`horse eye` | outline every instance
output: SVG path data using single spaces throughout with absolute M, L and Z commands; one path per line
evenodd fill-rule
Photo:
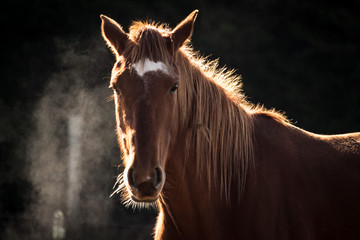
M 175 92 L 176 91 L 178 87 L 178 83 L 175 84 L 171 87 L 170 92 L 171 94 Z

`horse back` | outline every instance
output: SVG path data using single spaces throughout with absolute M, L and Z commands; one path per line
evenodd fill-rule
M 255 121 L 254 145 L 255 159 L 254 170 L 249 176 L 246 198 L 244 198 L 242 212 L 250 208 L 254 211 L 248 213 L 254 220 L 253 226 L 259 226 L 250 235 L 254 239 L 261 239 L 265 236 L 274 236 L 274 239 L 360 239 L 360 133 L 328 136 L 312 134 L 289 124 L 277 121 L 266 115 L 259 115 L 254 117 Z

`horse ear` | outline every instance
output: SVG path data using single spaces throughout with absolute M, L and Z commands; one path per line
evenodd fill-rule
M 124 32 L 122 28 L 117 22 L 110 18 L 104 15 L 100 15 L 101 20 L 102 18 L 101 30 L 103 38 L 104 38 L 108 45 L 112 50 L 117 57 L 122 54 L 129 39 L 127 34 Z
M 181 47 L 187 39 L 191 37 L 193 30 L 193 26 L 199 11 L 195 10 L 187 17 L 180 23 L 178 24 L 172 32 L 171 35 L 174 45 L 174 49 L 175 51 Z

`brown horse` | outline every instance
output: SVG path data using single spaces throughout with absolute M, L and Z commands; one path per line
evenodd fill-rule
M 239 78 L 230 71 L 218 68 L 217 62 L 207 60 L 198 56 L 188 44 L 198 11 L 194 11 L 172 30 L 165 25 L 146 22 L 134 22 L 127 34 L 114 20 L 102 15 L 102 35 L 116 56 L 110 84 L 114 91 L 118 140 L 124 157 L 125 171 L 118 179 L 118 187 L 115 192 L 122 192 L 127 203 L 136 206 L 145 206 L 157 203 L 160 211 L 155 232 L 156 239 L 345 239 L 360 239 L 360 133 L 328 136 L 309 133 L 290 124 L 282 114 L 249 104 L 241 93 Z

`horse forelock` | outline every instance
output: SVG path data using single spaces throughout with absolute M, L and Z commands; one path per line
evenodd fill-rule
M 147 59 L 151 61 L 158 62 L 162 62 L 167 65 L 170 65 L 171 59 L 171 55 L 169 51 L 169 47 L 167 42 L 170 34 L 170 30 L 164 25 L 152 22 L 134 22 L 131 26 L 129 32 L 129 38 L 133 44 L 128 51 L 128 57 L 132 63 L 135 63 L 143 61 Z

